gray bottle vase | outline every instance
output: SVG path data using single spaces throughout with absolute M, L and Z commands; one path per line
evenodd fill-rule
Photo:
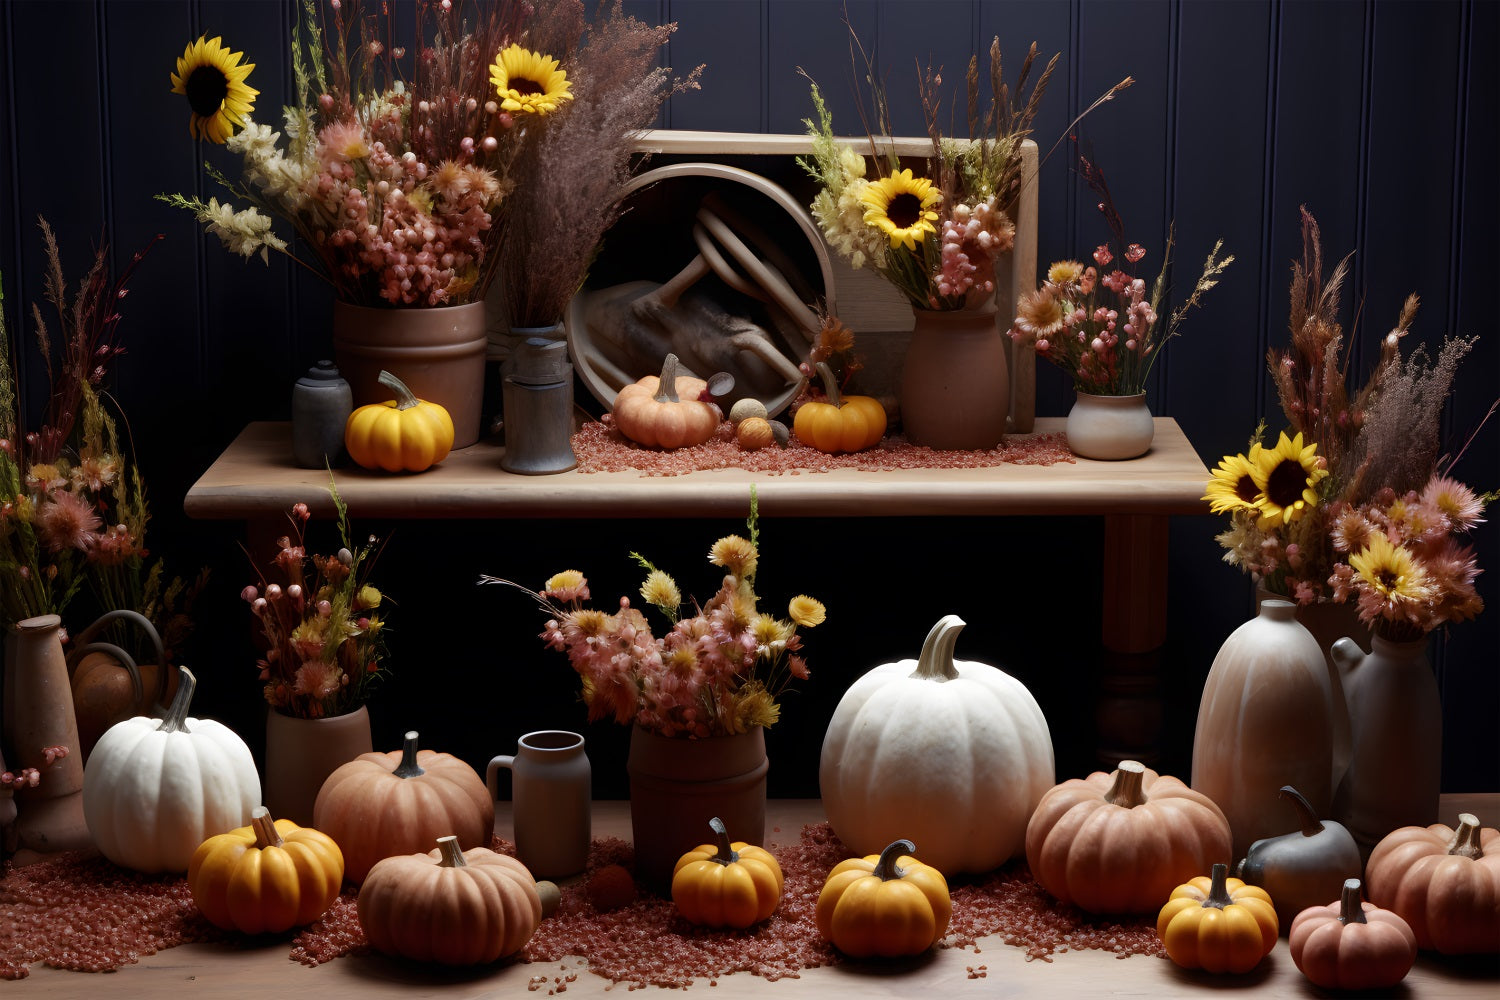
M 342 465 L 348 457 L 343 444 L 345 426 L 354 406 L 351 387 L 331 361 L 321 360 L 294 384 L 292 395 L 292 433 L 294 458 L 299 466 L 309 468 Z
M 529 733 L 519 738 L 517 754 L 496 756 L 489 762 L 486 781 L 492 798 L 498 797 L 499 770 L 512 770 L 512 794 L 515 840 L 518 856 L 536 878 L 557 879 L 583 872 L 587 864 L 591 838 L 591 767 L 584 749 L 584 738 L 574 732 L 549 730 Z

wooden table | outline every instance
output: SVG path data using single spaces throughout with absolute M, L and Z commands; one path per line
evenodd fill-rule
M 157 1000 L 163 996 L 276 997 L 307 991 L 318 998 L 420 996 L 544 998 L 555 977 L 578 974 L 558 1000 L 626 994 L 628 987 L 588 973 L 581 961 L 507 965 L 455 971 L 418 966 L 373 955 L 345 957 L 311 969 L 289 960 L 290 944 L 280 939 L 261 948 L 239 949 L 208 945 L 188 945 L 161 952 L 109 975 L 94 975 L 34 966 L 30 978 L 0 986 L 5 997 L 139 997 Z M 1205 989 L 1232 988 L 1237 996 L 1315 997 L 1329 995 L 1312 987 L 1294 967 L 1284 938 L 1251 976 L 1223 978 L 1184 971 L 1165 960 L 1139 956 L 1121 960 L 1108 953 L 1089 951 L 1057 953 L 1051 962 L 1027 961 L 1023 950 L 986 937 L 974 949 L 936 949 L 925 962 L 899 968 L 877 963 L 849 963 L 804 971 L 799 978 L 768 982 L 745 973 L 722 977 L 712 989 L 716 997 L 773 997 L 777 1000 L 895 997 L 1200 997 Z M 1420 998 L 1494 997 L 1500 976 L 1493 958 L 1454 960 L 1423 954 L 1396 995 Z M 818 800 L 774 800 L 768 803 L 767 828 L 771 845 L 795 843 L 804 824 L 824 819 Z M 1443 796 L 1442 814 L 1447 820 L 1461 811 L 1475 812 L 1486 826 L 1500 824 L 1500 794 Z M 628 802 L 595 803 L 594 835 L 630 838 Z M 502 803 L 497 831 L 507 839 L 511 831 L 507 804 Z M 531 978 L 545 976 L 547 985 L 528 993 Z M 970 980 L 968 968 L 985 965 L 985 977 Z M 690 988 L 696 993 L 710 988 L 699 981 Z

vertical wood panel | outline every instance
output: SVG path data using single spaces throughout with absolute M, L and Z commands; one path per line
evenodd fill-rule
M 850 62 L 850 32 L 843 20 L 844 0 L 767 0 L 767 45 L 768 121 L 771 132 L 797 133 L 803 131 L 803 120 L 813 115 L 808 82 L 797 72 L 799 67 L 816 80 L 831 112 L 835 131 L 841 135 L 863 135 L 859 108 L 868 108 L 868 87 L 863 80 L 863 65 Z M 849 20 L 868 52 L 876 44 L 878 32 L 874 0 L 854 0 L 847 5 Z
M 879 25 L 873 47 L 870 39 L 862 38 L 867 48 L 875 54 L 877 76 L 884 83 L 894 130 L 903 135 L 926 135 L 926 126 L 918 89 L 919 76 L 929 68 L 943 79 L 938 89 L 938 120 L 944 134 L 953 134 L 964 111 L 966 99 L 954 97 L 964 93 L 964 77 L 969 59 L 975 51 L 974 18 L 975 8 L 971 0 L 932 0 L 916 6 L 902 0 L 881 0 L 878 5 Z
M 754 132 L 765 131 L 765 47 L 761 36 L 764 14 L 761 0 L 724 0 L 713 5 L 712 18 L 699 16 L 706 12 L 703 3 L 677 0 L 670 5 L 669 15 L 679 25 L 670 42 L 671 64 L 680 75 L 700 64 L 707 64 L 701 78 L 702 91 L 686 93 L 672 105 L 672 127 L 678 129 Z

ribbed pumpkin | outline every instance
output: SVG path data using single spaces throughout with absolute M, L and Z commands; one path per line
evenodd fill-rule
M 1175 888 L 1158 914 L 1157 931 L 1171 960 L 1182 967 L 1216 973 L 1249 973 L 1274 947 L 1279 934 L 1279 925 L 1271 899 L 1264 890 L 1227 876 L 1227 864 L 1213 864 L 1210 876 L 1198 876 Z
M 1361 900 L 1361 880 L 1352 878 L 1345 881 L 1339 902 L 1307 908 L 1296 916 L 1290 928 L 1289 945 L 1294 964 L 1315 984 L 1326 989 L 1369 991 L 1391 989 L 1412 969 L 1419 947 L 1410 926 L 1397 914 Z
M 857 958 L 910 956 L 924 952 L 945 935 L 952 913 L 951 897 L 943 873 L 911 856 L 915 849 L 911 841 L 899 840 L 887 846 L 881 854 L 845 860 L 832 868 L 817 902 L 815 917 L 820 934 L 846 955 Z
M 276 933 L 318 920 L 339 896 L 344 868 L 342 855 L 336 843 L 322 832 L 282 819 L 273 821 L 265 806 L 254 807 L 250 825 L 206 839 L 193 855 L 186 878 L 196 906 L 216 926 L 249 934 Z
M 1123 761 L 1113 773 L 1096 772 L 1084 779 L 1071 779 L 1056 786 L 1042 798 L 1026 830 L 1026 855 L 1035 879 L 1058 900 L 1094 913 L 1131 913 L 1156 911 L 1177 886 L 1230 855 L 1231 841 L 1229 824 L 1215 803 L 1173 777 L 1163 777 L 1134 761 Z
M 1477 816 L 1463 812 L 1455 829 L 1439 823 L 1426 827 L 1412 826 L 1394 830 L 1377 844 L 1366 866 L 1366 891 L 1370 902 L 1397 913 L 1409 924 L 1420 947 L 1450 955 L 1500 953 L 1500 829 L 1480 826 Z
M 878 401 L 868 396 L 843 396 L 827 363 L 819 361 L 816 367 L 824 385 L 827 402 L 805 402 L 798 410 L 794 420 L 793 428 L 801 442 L 828 454 L 859 451 L 877 444 L 884 435 L 887 419 L 884 409 Z
M 722 420 L 722 413 L 716 405 L 699 399 L 709 387 L 705 380 L 677 374 L 680 360 L 673 354 L 667 354 L 660 376 L 647 376 L 621 389 L 615 400 L 612 412 L 613 422 L 627 438 L 645 446 L 673 449 L 702 443 L 714 434 Z
M 428 853 L 390 857 L 375 864 L 361 888 L 357 904 L 359 921 L 372 947 L 417 961 L 454 965 L 471 965 L 491 962 L 520 950 L 530 940 L 542 917 L 542 903 L 530 872 L 517 860 L 482 847 L 461 852 L 454 836 L 437 837 L 438 848 Z
M 417 853 L 441 836 L 457 835 L 460 849 L 488 844 L 493 831 L 494 807 L 483 780 L 467 763 L 449 754 L 417 749 L 418 733 L 406 732 L 402 750 L 388 753 L 368 753 L 340 766 L 326 780 L 315 801 L 313 826 L 335 839 L 344 855 L 346 879 L 360 883 L 377 861 L 392 856 Z
M 393 472 L 420 472 L 442 461 L 449 454 L 456 436 L 451 416 L 441 405 L 418 399 L 405 384 L 388 372 L 380 371 L 378 382 L 394 392 L 396 399 L 362 406 L 352 412 L 346 423 L 345 444 L 351 458 L 362 467 Z
M 681 915 L 689 922 L 711 927 L 747 928 L 770 917 L 780 900 L 783 888 L 783 874 L 775 857 L 763 848 L 743 842 L 730 842 L 726 826 L 717 816 L 710 823 L 718 843 L 701 845 L 684 854 L 675 865 L 670 894 Z
M 206 838 L 247 824 L 261 796 L 259 776 L 250 750 L 237 734 L 216 721 L 187 717 L 196 682 L 189 669 L 179 666 L 180 684 L 164 719 L 140 716 L 115 724 L 100 738 L 90 755 L 84 772 L 83 807 L 88 830 L 100 852 L 113 863 L 148 874 L 186 871 L 196 849 Z
M 1039 706 L 1024 685 L 998 669 L 983 663 L 953 660 L 954 645 L 965 622 L 951 614 L 939 621 L 927 635 L 919 658 L 880 665 L 856 680 L 839 702 L 824 738 L 819 774 L 822 802 L 836 834 L 854 851 L 872 855 L 903 835 L 923 845 L 923 861 L 948 875 L 992 870 L 1023 849 L 1027 820 L 1054 780 L 1054 760 L 1049 729 Z

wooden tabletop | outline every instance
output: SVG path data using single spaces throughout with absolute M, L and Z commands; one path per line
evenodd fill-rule
M 369 955 L 344 957 L 311 969 L 290 961 L 285 939 L 255 949 L 193 944 L 169 949 L 111 974 L 99 975 L 34 967 L 29 978 L 3 984 L 4 997 L 139 997 L 157 1000 L 164 996 L 278 997 L 309 989 L 317 998 L 410 996 L 545 998 L 555 979 L 577 975 L 558 1000 L 626 994 L 630 988 L 587 972 L 585 962 L 510 964 L 460 971 L 436 969 Z M 795 998 L 940 997 L 1201 997 L 1206 989 L 1230 989 L 1239 997 L 1316 997 L 1329 995 L 1311 986 L 1293 965 L 1284 937 L 1256 971 L 1245 977 L 1217 977 L 1181 970 L 1167 960 L 1139 956 L 1123 959 L 1098 951 L 1060 952 L 1050 962 L 1026 960 L 1024 951 L 995 938 L 981 938 L 975 949 L 937 949 L 915 966 L 854 962 L 803 971 L 799 978 L 769 982 L 746 973 L 720 977 L 712 995 L 727 1000 L 740 997 L 791 1000 Z M 1494 958 L 1446 959 L 1424 953 L 1394 996 L 1418 998 L 1494 998 L 1500 977 Z M 818 800 L 774 800 L 768 803 L 767 828 L 771 845 L 796 843 L 803 825 L 824 819 Z M 1500 824 L 1500 794 L 1443 796 L 1442 814 L 1448 823 L 1460 811 L 1475 812 L 1486 826 Z M 630 838 L 628 802 L 597 802 L 594 817 L 594 835 Z M 510 833 L 508 810 L 502 802 L 498 833 Z M 985 965 L 985 977 L 971 979 L 968 969 Z M 528 990 L 537 977 L 544 977 L 544 986 Z M 709 990 L 707 982 L 692 985 L 694 992 Z
M 924 469 L 870 472 L 857 470 L 775 475 L 728 468 L 666 478 L 623 472 L 520 476 L 499 468 L 503 447 L 486 441 L 453 453 L 438 466 L 419 475 L 392 475 L 349 467 L 337 469 L 338 491 L 356 516 L 393 518 L 604 517 L 743 517 L 750 483 L 756 484 L 761 515 L 797 517 L 992 515 L 1204 514 L 1208 506 L 1201 500 L 1209 473 L 1174 419 L 1157 417 L 1155 441 L 1147 456 L 1119 463 L 1080 459 L 1043 466 L 1003 465 L 979 469 Z M 184 507 L 192 518 L 243 519 L 280 515 L 297 502 L 306 502 L 319 515 L 331 511 L 325 471 L 299 468 L 292 462 L 289 423 L 251 423 L 187 493 Z M 1065 418 L 1038 418 L 1035 433 L 1062 433 Z

